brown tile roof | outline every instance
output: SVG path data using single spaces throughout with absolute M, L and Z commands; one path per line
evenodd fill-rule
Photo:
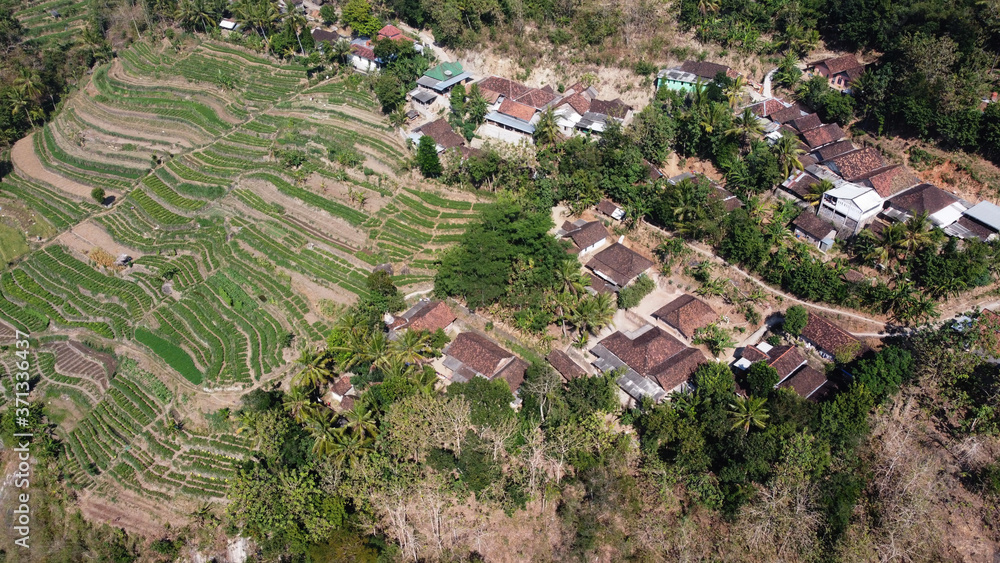
M 652 376 L 664 390 L 669 391 L 688 381 L 699 365 L 705 362 L 705 358 L 701 351 L 695 348 L 688 347 L 671 357 L 658 368 Z
M 632 340 L 619 330 L 602 340 L 600 344 L 641 375 L 652 375 L 660 365 L 687 347 L 680 341 L 659 327 L 654 327 Z
M 710 200 L 722 202 L 724 209 L 728 212 L 730 212 L 737 208 L 742 207 L 743 203 L 735 194 L 720 186 L 714 184 L 714 189 L 709 193 L 708 197 Z
M 677 329 L 687 338 L 691 338 L 696 330 L 710 324 L 718 318 L 718 314 L 704 301 L 693 296 L 685 294 L 675 299 L 652 313 L 653 317 L 658 318 Z
M 480 93 L 483 97 L 489 104 L 493 104 L 497 101 L 501 94 L 496 91 L 481 87 L 480 89 Z
M 866 147 L 850 152 L 846 153 L 831 159 L 831 164 L 835 166 L 845 180 L 853 182 L 864 177 L 874 171 L 884 168 L 887 164 L 879 151 L 872 147 Z
M 443 117 L 437 120 L 417 128 L 416 131 L 431 137 L 437 144 L 447 149 L 457 147 L 465 144 L 465 139 L 454 131 L 450 125 Z
M 526 371 L 529 365 L 526 361 L 515 357 L 514 360 L 505 365 L 492 379 L 501 378 L 505 380 L 509 385 L 512 392 L 516 392 L 524 380 Z
M 575 362 L 563 350 L 553 350 L 547 357 L 548 361 L 564 379 L 568 381 L 576 378 L 586 376 L 586 371 Z
M 337 33 L 317 28 L 313 28 L 311 33 L 315 42 L 334 42 L 338 41 L 340 37 Z
M 607 229 L 598 221 L 590 221 L 578 227 L 574 225 L 570 224 L 571 229 L 566 229 L 568 238 L 571 238 L 575 246 L 581 250 L 589 247 L 605 239 L 608 235 Z
M 812 66 L 824 65 L 828 70 L 829 74 L 833 75 L 860 67 L 863 69 L 863 65 L 859 62 L 853 54 L 846 54 L 838 57 L 831 58 L 816 62 Z
M 604 275 L 620 287 L 626 286 L 629 282 L 652 266 L 653 262 L 621 244 L 617 242 L 597 253 L 588 263 L 587 267 Z
M 612 216 L 617 210 L 621 209 L 620 207 L 609 200 L 605 199 L 598 204 L 597 209 L 600 212 L 608 216 Z
M 818 160 L 811 154 L 806 154 L 799 157 L 799 162 L 802 164 L 803 168 L 813 165 L 818 163 Z
M 845 136 L 844 132 L 838 124 L 828 124 L 812 129 L 803 132 L 802 135 L 809 148 L 814 149 L 839 140 Z
M 803 117 L 799 108 L 793 105 L 793 106 L 787 108 L 783 108 L 777 111 L 772 112 L 768 117 L 771 120 L 777 123 L 784 124 Z
M 374 52 L 371 48 L 361 45 L 352 45 L 351 49 L 354 54 L 363 59 L 371 61 L 375 61 L 376 58 Z
M 779 346 L 774 348 L 770 351 L 768 364 L 778 372 L 780 382 L 786 378 L 805 362 L 805 359 L 796 346 Z
M 523 121 L 530 121 L 536 111 L 534 108 L 517 102 L 506 97 L 498 109 L 499 113 L 514 117 Z
M 756 115 L 760 117 L 768 117 L 778 111 L 786 109 L 785 105 L 779 100 L 771 98 L 750 106 L 751 111 Z
M 804 173 L 788 185 L 786 189 L 799 197 L 804 199 L 805 195 L 809 193 L 809 187 L 820 182 L 820 180 L 808 173 Z
M 346 395 L 350 391 L 353 386 L 348 375 L 344 375 L 340 377 L 331 385 L 330 389 L 334 394 L 342 396 Z
M 458 335 L 444 350 L 445 354 L 454 358 L 481 375 L 492 379 L 497 373 L 502 368 L 511 360 L 517 358 L 512 353 L 502 348 L 483 335 L 473 332 L 465 332 Z
M 342 399 L 340 405 L 340 410 L 345 411 L 354 409 L 355 400 L 352 396 L 347 396 Z
M 601 114 L 620 119 L 624 119 L 632 108 L 626 104 L 619 98 L 612 101 L 595 99 L 591 101 L 590 111 Z
M 616 287 L 605 280 L 597 276 L 592 273 L 588 273 L 590 285 L 593 289 L 599 293 L 613 293 L 618 290 Z
M 768 355 L 753 345 L 748 345 L 743 350 L 741 357 L 751 362 L 763 361 L 769 359 Z
M 801 336 L 815 344 L 819 348 L 831 354 L 836 354 L 843 351 L 848 351 L 851 346 L 857 346 L 855 357 L 863 351 L 864 347 L 861 341 L 845 330 L 818 314 L 810 312 L 807 325 L 802 331 Z
M 481 90 L 486 89 L 496 92 L 508 99 L 515 99 L 532 89 L 520 83 L 504 78 L 495 76 L 491 76 L 478 83 Z
M 724 65 L 708 62 L 686 61 L 681 65 L 681 70 L 711 81 L 715 78 L 717 74 L 721 72 L 735 79 L 735 71 Z
M 779 385 L 780 388 L 791 388 L 799 395 L 804 398 L 808 398 L 827 382 L 827 378 L 825 374 L 807 365 Z
M 793 119 L 790 123 L 797 131 L 802 132 L 822 126 L 822 122 L 816 113 L 812 113 L 804 116 Z
M 549 104 L 557 99 L 556 95 L 547 91 L 535 88 L 530 90 L 519 96 L 514 100 L 520 103 L 539 110 L 545 109 Z
M 929 214 L 933 214 L 958 201 L 957 197 L 935 186 L 924 183 L 904 192 L 889 199 L 890 206 L 903 210 L 915 215 L 925 212 Z
M 457 319 L 457 317 L 447 304 L 441 301 L 430 301 L 414 306 L 415 311 L 408 317 L 408 321 L 403 326 L 411 330 L 422 331 L 435 331 L 439 329 L 444 329 Z
M 571 106 L 575 112 L 582 115 L 590 110 L 591 100 L 579 93 L 575 93 L 562 99 L 558 104 L 558 106 L 566 104 Z
M 800 214 L 792 223 L 795 228 L 817 240 L 822 240 L 826 238 L 831 231 L 837 231 L 833 223 L 817 216 L 811 209 L 807 209 Z
M 839 156 L 856 150 L 852 142 L 848 140 L 843 140 L 825 146 L 817 150 L 816 153 L 820 162 L 824 162 Z
M 984 241 L 997 232 L 979 222 L 972 219 L 964 215 L 956 222 L 961 226 L 969 230 L 975 236 Z
M 873 188 L 884 198 L 890 197 L 894 194 L 913 186 L 921 182 L 916 176 L 905 167 L 901 165 L 891 165 L 872 172 L 859 179 L 862 184 L 867 185 Z

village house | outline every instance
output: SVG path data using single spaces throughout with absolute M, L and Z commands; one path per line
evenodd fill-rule
M 690 340 L 696 331 L 719 319 L 719 315 L 704 301 L 691 295 L 684 294 L 665 305 L 652 313 L 653 317 L 676 329 L 685 337 Z
M 598 212 L 615 220 L 621 220 L 624 216 L 625 213 L 623 208 L 607 199 L 603 199 L 599 203 L 597 207 Z
M 677 91 L 686 91 L 692 89 L 697 82 L 708 83 L 714 81 L 719 72 L 732 79 L 738 78 L 739 73 L 724 65 L 708 62 L 686 61 L 679 67 L 660 70 L 657 75 L 656 88 L 664 88 Z
M 411 308 L 397 317 L 386 314 L 385 321 L 391 335 L 406 330 L 435 332 L 440 329 L 446 331 L 458 317 L 444 301 L 421 299 Z
M 669 394 L 684 389 L 698 365 L 705 362 L 704 354 L 696 348 L 687 347 L 680 341 L 659 327 L 649 324 L 629 333 L 618 331 L 605 338 L 589 351 L 597 358 L 592 363 L 601 373 L 620 369 L 625 372 L 616 380 L 620 388 L 635 402 L 640 402 L 645 395 L 658 402 Z
M 956 222 L 968 233 L 962 238 L 977 238 L 984 241 L 994 240 L 1000 230 L 1000 207 L 988 201 L 982 201 L 964 212 L 963 216 Z
M 837 231 L 833 223 L 814 214 L 812 210 L 808 209 L 801 213 L 792 223 L 794 236 L 798 239 L 803 240 L 809 244 L 817 247 L 823 252 L 828 251 L 832 246 L 836 238 Z
M 883 215 L 900 222 L 905 221 L 911 217 L 926 213 L 930 222 L 935 226 L 946 228 L 959 220 L 970 206 L 955 196 L 933 185 L 924 183 L 903 192 L 889 199 Z
M 653 266 L 653 262 L 618 242 L 611 245 L 594 255 L 586 265 L 587 268 L 593 271 L 594 275 L 613 285 L 615 290 L 625 287 L 637 277 Z
M 608 232 L 604 225 L 597 221 L 588 221 L 581 219 L 571 223 L 567 221 L 556 231 L 556 235 L 561 238 L 569 239 L 573 246 L 571 253 L 582 255 L 594 251 L 604 245 L 607 240 Z
M 790 388 L 804 399 L 815 400 L 824 394 L 824 387 L 828 387 L 831 383 L 825 373 L 810 366 L 806 365 L 777 386 L 780 388 Z
M 839 356 L 843 363 L 849 362 L 864 352 L 867 348 L 861 341 L 845 330 L 818 314 L 810 312 L 806 326 L 802 331 L 800 335 L 808 347 L 815 348 L 822 358 L 832 361 Z
M 814 150 L 823 146 L 840 140 L 845 137 L 845 133 L 838 124 L 834 123 L 825 125 L 804 131 L 801 135 L 810 150 Z
M 748 370 L 753 363 L 762 361 L 777 371 L 779 378 L 778 384 L 782 383 L 802 367 L 806 365 L 806 359 L 795 345 L 772 346 L 765 342 L 761 342 L 756 345 L 751 345 L 744 348 L 741 354 L 741 358 L 733 365 L 742 370 Z
M 546 358 L 550 364 L 561 376 L 567 382 L 573 379 L 587 376 L 586 370 L 578 364 L 565 352 L 554 348 Z
M 631 114 L 632 108 L 619 99 L 608 101 L 598 99 L 596 89 L 578 83 L 565 91 L 562 98 L 553 106 L 557 124 L 563 134 L 570 135 L 579 132 L 602 133 L 610 122 L 626 123 Z
M 854 54 L 847 54 L 841 56 L 822 60 L 811 64 L 807 66 L 807 72 L 815 73 L 828 79 L 830 86 L 838 90 L 848 90 L 852 83 L 864 73 L 864 65 L 858 61 Z
M 461 147 L 466 143 L 463 137 L 454 132 L 450 124 L 444 118 L 440 118 L 435 121 L 428 123 L 416 128 L 408 137 L 416 144 L 419 144 L 420 138 L 425 135 L 430 137 L 435 141 L 437 153 L 441 153 L 449 149 Z
M 465 84 L 471 82 L 473 78 L 471 74 L 463 70 L 463 68 L 460 62 L 445 62 L 427 70 L 417 81 L 418 86 L 429 89 L 438 94 L 447 94 L 456 84 Z
M 806 131 L 817 128 L 824 125 L 816 113 L 812 113 L 810 114 L 796 118 L 787 123 L 800 133 L 804 133 Z
M 822 219 L 831 221 L 841 234 L 849 236 L 857 234 L 875 218 L 882 209 L 883 205 L 883 199 L 875 189 L 846 182 L 824 193 L 819 207 L 818 216 Z
M 524 376 L 529 364 L 512 353 L 504 349 L 483 335 L 475 332 L 463 332 L 444 348 L 442 365 L 451 372 L 446 377 L 452 382 L 467 382 L 477 376 L 491 380 L 504 379 L 515 394 L 524 380 Z
M 334 402 L 341 403 L 350 395 L 355 394 L 355 389 L 350 380 L 352 374 L 343 374 L 330 385 L 327 397 Z
M 841 141 L 835 142 L 822 147 L 814 152 L 818 162 L 825 163 L 839 156 L 850 152 L 856 150 L 856 148 L 850 140 L 843 140 Z
M 350 58 L 352 66 L 358 71 L 365 73 L 374 72 L 379 68 L 380 64 L 375 55 L 373 50 L 370 45 L 371 41 L 366 38 L 357 38 L 351 41 L 351 53 Z

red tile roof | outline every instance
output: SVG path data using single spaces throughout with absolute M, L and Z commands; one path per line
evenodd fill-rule
M 590 99 L 579 93 L 575 93 L 562 99 L 557 106 L 568 105 L 572 107 L 575 112 L 581 115 L 589 111 L 591 102 Z
M 806 361 L 796 346 L 779 346 L 774 348 L 770 351 L 768 364 L 778 372 L 780 382 L 786 378 Z
M 458 318 L 446 303 L 439 301 L 419 302 L 406 314 L 396 320 L 390 328 L 394 329 L 405 328 L 417 331 L 429 331 L 433 332 L 439 329 L 444 329 Z M 396 326 L 401 319 L 405 322 Z
M 588 263 L 587 267 L 604 275 L 620 287 L 624 287 L 636 277 L 651 267 L 654 262 L 617 242 L 597 253 Z
M 515 99 L 529 91 L 529 87 L 509 79 L 495 76 L 491 76 L 478 83 L 481 90 L 486 89 L 496 92 L 508 99 Z
M 352 52 L 359 57 L 371 61 L 375 61 L 376 58 L 374 52 L 371 48 L 361 45 L 352 45 Z
M 529 106 L 538 110 L 543 110 L 549 104 L 557 99 L 556 95 L 547 91 L 535 88 L 530 90 L 514 99 L 519 103 Z
M 816 151 L 819 157 L 819 161 L 823 162 L 852 151 L 856 149 L 850 140 L 843 140 L 825 146 Z
M 786 109 L 786 106 L 779 100 L 772 98 L 750 106 L 751 111 L 756 115 L 760 117 L 767 117 L 776 112 Z
M 853 182 L 863 177 L 872 172 L 885 167 L 886 163 L 880 152 L 876 149 L 872 147 L 866 147 L 861 149 L 846 153 L 831 159 L 831 163 L 835 166 L 845 180 Z
M 331 386 L 330 389 L 333 393 L 342 397 L 346 395 L 350 391 L 353 386 L 348 375 L 343 375 L 336 380 Z
M 793 105 L 793 106 L 775 111 L 768 115 L 769 119 L 777 123 L 783 124 L 803 117 L 799 108 Z
M 741 357 L 751 362 L 763 361 L 769 359 L 768 355 L 752 344 L 744 348 Z
M 828 124 L 803 132 L 802 135 L 809 148 L 814 149 L 819 147 L 842 139 L 845 135 L 839 124 Z
M 495 103 L 501 94 L 493 90 L 486 88 L 480 88 L 480 93 L 486 101 L 490 104 Z
M 696 297 L 686 294 L 679 297 L 652 313 L 653 317 L 658 318 L 677 329 L 687 338 L 691 338 L 696 330 L 707 325 L 718 319 L 718 315 L 707 303 Z
M 390 24 L 383 27 L 378 33 L 378 39 L 388 39 L 393 40 L 404 39 L 405 37 L 403 33 L 400 29 L 395 26 Z
M 536 111 L 534 108 L 517 102 L 507 97 L 501 104 L 498 110 L 501 114 L 511 116 L 526 122 L 531 120 Z
M 802 331 L 801 336 L 810 341 L 819 348 L 833 355 L 843 352 L 850 352 L 854 347 L 854 353 L 852 359 L 864 351 L 865 347 L 861 341 L 845 330 L 818 314 L 810 312 L 807 325 Z
M 603 340 L 599 343 L 641 375 L 650 375 L 656 367 L 687 347 L 683 343 L 662 329 L 654 326 L 649 330 L 632 340 L 619 330 Z
M 831 58 L 816 62 L 812 66 L 818 66 L 822 65 L 826 67 L 830 75 L 841 73 L 852 69 L 863 68 L 863 66 L 853 54 L 846 54 L 838 57 Z
M 416 131 L 429 136 L 434 139 L 435 143 L 447 149 L 457 147 L 465 144 L 465 139 L 454 131 L 450 125 L 443 117 L 433 122 L 428 123 L 416 129 Z
M 820 182 L 817 178 L 808 173 L 804 173 L 787 186 L 787 190 L 795 194 L 800 198 L 804 199 L 805 195 L 809 193 L 810 186 L 817 184 Z
M 568 381 L 576 378 L 586 376 L 586 371 L 575 362 L 563 350 L 553 350 L 547 357 L 548 361 L 564 379 Z
M 612 216 L 615 212 L 621 209 L 620 207 L 609 200 L 605 199 L 598 204 L 597 209 L 599 212 L 608 216 Z
M 957 197 L 935 186 L 924 183 L 904 192 L 889 199 L 890 206 L 903 210 L 915 215 L 925 212 L 929 214 L 933 214 L 958 201 Z
M 481 375 L 492 379 L 496 374 L 512 360 L 517 358 L 512 353 L 502 348 L 483 335 L 473 332 L 465 332 L 460 334 L 445 348 L 444 353 L 454 358 Z
M 492 379 L 500 378 L 506 380 L 512 392 L 516 392 L 524 380 L 526 371 L 529 365 L 526 361 L 515 357 L 514 360 L 505 365 Z
M 836 231 L 834 224 L 828 220 L 818 217 L 811 209 L 807 209 L 800 214 L 792 223 L 795 228 L 818 241 L 824 239 L 829 235 L 831 231 Z
M 869 186 L 873 188 L 884 198 L 890 197 L 894 194 L 913 186 L 919 183 L 919 179 L 905 167 L 901 165 L 892 165 L 874 171 L 861 178 L 861 183 Z

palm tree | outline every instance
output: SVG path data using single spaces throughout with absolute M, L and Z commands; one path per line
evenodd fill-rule
M 691 97 L 693 105 L 696 110 L 700 110 L 709 100 L 707 96 L 706 87 L 706 83 L 699 79 L 693 84 L 689 93 Z
M 700 125 L 705 133 L 712 134 L 716 128 L 726 123 L 729 112 L 723 104 L 719 103 L 712 103 L 701 115 Z
M 933 243 L 933 239 L 932 234 L 929 230 L 928 212 L 923 212 L 906 220 L 904 224 L 903 235 L 901 243 L 901 247 L 905 252 L 907 257 L 917 250 Z
M 674 191 L 676 197 L 676 201 L 672 203 L 672 214 L 676 222 L 680 223 L 684 223 L 696 218 L 703 205 L 699 200 L 695 189 L 687 179 L 681 183 L 688 182 L 688 186 L 678 186 L 682 188 Z
M 747 83 L 746 79 L 741 75 L 740 75 L 730 83 L 725 90 L 725 94 L 728 100 L 730 108 L 735 108 L 742 97 L 744 89 Z
M 821 202 L 825 193 L 834 188 L 833 183 L 828 180 L 824 179 L 816 183 L 810 185 L 806 194 L 803 195 L 803 200 L 810 203 L 813 206 L 818 206 Z
M 30 109 L 30 105 L 29 101 L 24 93 L 17 89 L 10 89 L 7 94 L 9 104 L 10 104 L 12 117 L 15 117 L 23 110 L 28 119 L 32 129 L 35 127 Z
M 307 29 L 307 21 L 305 15 L 293 6 L 286 17 L 285 20 L 287 24 L 293 27 L 300 49 L 302 56 L 306 56 L 301 40 L 300 34 L 303 29 Z
M 325 351 L 320 351 L 309 347 L 301 349 L 299 358 L 295 362 L 304 367 L 293 379 L 293 384 L 300 386 L 305 386 L 313 388 L 317 388 L 328 381 L 331 377 L 332 373 L 329 367 L 329 359 Z
M 779 162 L 781 169 L 783 179 L 788 179 L 794 171 L 800 171 L 804 169 L 802 164 L 798 158 L 806 152 L 799 145 L 799 141 L 789 134 L 783 134 L 773 146 L 773 151 Z
M 407 330 L 398 338 L 390 343 L 390 349 L 392 354 L 399 360 L 407 364 L 418 365 L 430 354 L 429 338 L 429 333 L 425 331 Z
M 555 274 L 557 285 L 564 293 L 568 293 L 574 296 L 578 296 L 586 288 L 586 280 L 580 270 L 579 262 L 575 259 L 565 260 L 558 265 L 554 272 Z
M 343 413 L 346 423 L 344 426 L 345 431 L 362 439 L 369 438 L 374 438 L 378 435 L 378 430 L 374 419 L 374 415 L 372 411 L 364 401 L 357 401 L 352 409 Z
M 37 101 L 41 93 L 41 88 L 40 78 L 37 73 L 26 67 L 20 68 L 20 75 L 14 81 L 14 86 L 30 100 Z
M 297 422 L 301 423 L 307 411 L 308 405 L 312 404 L 310 396 L 311 392 L 309 388 L 302 386 L 292 386 L 289 391 L 284 397 L 283 407 Z
M 745 108 L 742 113 L 734 118 L 730 129 L 725 132 L 728 135 L 739 138 L 741 143 L 744 147 L 749 146 L 750 140 L 762 134 L 763 129 L 756 116 L 750 108 Z
M 534 136 L 537 143 L 547 146 L 553 146 L 558 140 L 559 132 L 554 113 L 552 108 L 548 108 L 540 115 L 538 123 L 535 126 Z
M 580 330 L 581 334 L 590 331 L 595 333 L 611 323 L 615 309 L 615 304 L 612 300 L 610 293 L 598 293 L 596 295 L 582 299 L 574 312 L 574 323 Z
M 327 422 L 315 419 L 307 421 L 306 427 L 314 441 L 312 452 L 316 457 L 327 457 L 333 454 L 337 449 L 337 445 L 341 438 L 342 432 Z
M 748 433 L 751 426 L 761 429 L 765 428 L 766 422 L 769 417 L 767 410 L 764 406 L 766 402 L 766 398 L 749 396 L 750 397 L 737 397 L 736 402 L 729 405 L 730 409 L 729 413 L 733 422 L 732 429 L 742 428 L 745 434 Z
M 338 65 L 342 65 L 346 63 L 348 59 L 348 56 L 351 52 L 351 46 L 349 41 L 341 39 L 331 44 L 327 53 L 330 61 L 338 63 Z

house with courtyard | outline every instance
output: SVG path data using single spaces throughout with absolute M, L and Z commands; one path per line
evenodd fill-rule
M 617 331 L 602 340 L 589 351 L 596 357 L 592 364 L 602 372 L 621 370 L 617 383 L 631 401 L 637 403 L 647 396 L 658 402 L 674 392 L 684 389 L 698 365 L 706 361 L 704 354 L 698 349 L 689 347 L 659 327 L 648 324 L 634 331 L 626 332 Z
M 719 316 L 708 303 L 692 295 L 684 294 L 651 313 L 653 317 L 676 329 L 685 337 L 690 340 L 696 331 L 718 320 Z
M 507 382 L 515 394 L 524 380 L 524 376 L 529 364 L 512 353 L 504 349 L 482 334 L 475 332 L 463 332 L 445 347 L 442 364 L 448 373 L 444 375 L 450 382 L 467 382 L 474 377 L 483 377 L 490 380 L 502 379 Z
M 617 241 L 611 245 L 596 253 L 586 265 L 596 276 L 614 286 L 615 290 L 625 287 L 641 274 L 647 271 L 655 263 Z

